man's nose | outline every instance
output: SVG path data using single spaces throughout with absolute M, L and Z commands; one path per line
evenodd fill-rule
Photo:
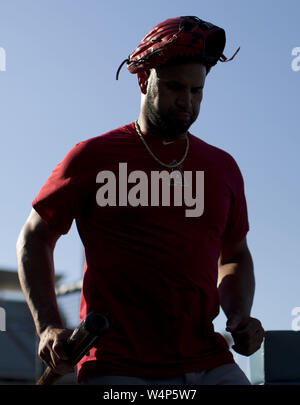
M 176 105 L 182 109 L 186 111 L 191 111 L 192 103 L 192 97 L 190 91 L 186 90 L 187 91 L 182 91 L 178 96 L 176 101 Z

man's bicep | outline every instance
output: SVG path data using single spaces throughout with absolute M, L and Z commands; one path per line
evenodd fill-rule
M 25 239 L 32 236 L 54 247 L 56 242 L 62 234 L 57 232 L 46 223 L 34 208 L 32 208 L 30 213 L 23 227 L 22 231 Z
M 245 236 L 241 241 L 232 243 L 227 243 L 222 246 L 219 258 L 218 264 L 219 266 L 232 262 L 242 254 L 248 253 L 249 251 L 247 243 L 247 237 Z

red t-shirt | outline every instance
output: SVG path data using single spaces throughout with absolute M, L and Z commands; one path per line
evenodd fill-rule
M 97 347 L 92 349 L 78 364 L 78 381 L 98 375 L 163 376 L 203 370 L 234 362 L 233 357 L 224 338 L 214 331 L 212 320 L 219 314 L 219 302 L 217 286 L 218 260 L 222 243 L 239 242 L 249 230 L 243 180 L 237 164 L 230 154 L 199 139 L 189 133 L 190 148 L 182 166 L 182 172 L 190 171 L 194 175 L 190 184 L 185 183 L 183 188 L 191 185 L 196 193 L 196 172 L 204 172 L 204 209 L 202 215 L 191 217 L 185 215 L 187 208 L 184 203 L 176 206 L 171 198 L 169 206 L 152 206 L 150 196 L 148 205 L 133 206 L 129 204 L 119 204 L 119 163 L 127 163 L 127 174 L 137 170 L 144 172 L 150 180 L 152 172 L 166 170 L 147 152 L 132 123 L 105 134 L 76 144 L 53 171 L 32 204 L 34 208 L 48 225 L 62 234 L 68 233 L 74 218 L 85 249 L 86 260 L 84 268 L 80 313 L 81 320 L 91 311 L 103 312 L 110 320 L 110 328 Z M 185 139 L 165 145 L 158 139 L 146 136 L 149 146 L 161 161 L 169 163 L 175 159 L 179 161 L 185 151 Z M 98 174 L 106 170 L 115 175 L 115 195 L 112 189 L 111 200 L 117 201 L 117 205 L 100 206 L 97 193 L 106 182 L 100 184 Z M 128 192 L 134 185 L 132 180 L 127 184 Z M 151 185 L 149 180 L 148 186 L 150 194 Z

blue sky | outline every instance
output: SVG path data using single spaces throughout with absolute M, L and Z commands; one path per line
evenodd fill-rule
M 0 71 L 0 126 L 2 146 L 0 152 L 1 200 L 0 267 L 16 269 L 15 245 L 18 234 L 31 208 L 31 202 L 55 166 L 74 144 L 135 120 L 139 113 L 140 99 L 136 78 L 123 67 L 118 81 L 114 80 L 116 70 L 150 28 L 167 18 L 183 15 L 195 15 L 224 28 L 228 37 L 224 53 L 229 58 L 240 45 L 241 50 L 233 62 L 217 65 L 208 76 L 199 118 L 190 131 L 202 139 L 231 153 L 239 164 L 244 178 L 250 225 L 248 243 L 254 260 L 256 280 L 256 293 L 252 314 L 262 320 L 265 329 L 291 329 L 292 309 L 300 305 L 299 212 L 300 201 L 299 180 L 299 103 L 300 71 L 291 70 L 292 49 L 300 46 L 300 3 L 296 0 L 243 1 L 239 0 L 182 1 L 92 0 L 0 0 L 0 46 L 6 52 L 6 71 Z M 69 234 L 59 240 L 55 254 L 56 271 L 65 276 L 65 281 L 75 281 L 82 275 L 82 249 L 74 225 Z M 224 318 L 222 313 L 216 321 L 217 328 L 224 329 Z

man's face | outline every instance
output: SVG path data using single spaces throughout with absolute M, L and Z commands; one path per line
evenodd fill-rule
M 144 110 L 148 123 L 159 131 L 171 137 L 186 133 L 192 123 L 196 120 L 198 116 L 203 95 L 203 91 L 206 75 L 206 69 L 204 65 L 200 63 L 189 63 L 173 66 L 163 66 L 156 69 L 152 69 L 148 81 L 147 91 L 144 97 Z

